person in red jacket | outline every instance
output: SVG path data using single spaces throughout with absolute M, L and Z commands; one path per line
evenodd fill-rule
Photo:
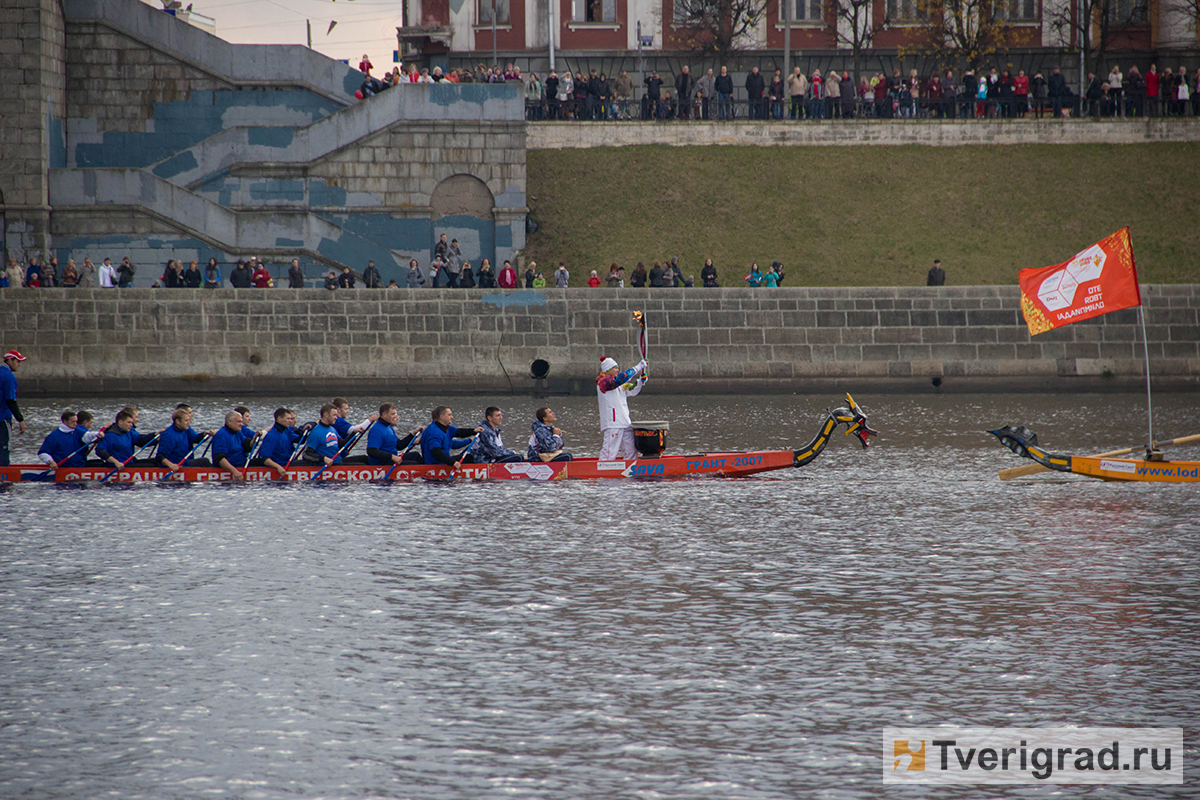
M 1148 72 L 1145 77 L 1145 92 L 1147 100 L 1148 112 L 1150 116 L 1159 116 L 1160 77 L 1155 64 L 1151 64 Z
M 517 287 L 517 273 L 513 268 L 509 260 L 505 260 L 503 267 L 500 272 L 498 278 L 498 282 L 499 288 L 506 289 L 511 289 Z
M 252 275 L 252 285 L 256 288 L 268 288 L 271 281 L 271 277 L 262 261 L 258 261 Z
M 592 270 L 589 278 L 587 282 L 589 287 L 596 288 L 600 286 L 600 281 L 595 270 Z

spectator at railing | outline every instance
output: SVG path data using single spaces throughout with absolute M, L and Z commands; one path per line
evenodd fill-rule
M 766 85 L 765 81 L 756 64 L 747 76 L 745 82 L 745 88 L 748 96 L 749 114 L 749 119 L 764 119 L 763 106 L 763 98 Z
M 1057 119 L 1061 117 L 1064 105 L 1069 99 L 1070 93 L 1063 76 L 1062 76 L 1059 68 L 1055 67 L 1048 81 L 1047 90 L 1049 99 L 1052 106 L 1053 118 Z
M 852 118 L 856 116 L 857 96 L 853 80 L 848 70 L 844 70 L 840 81 L 842 105 L 841 113 L 843 118 Z
M 364 54 L 358 66 L 359 71 L 365 74 L 369 74 L 373 67 L 368 55 Z
M 1048 83 L 1039 70 L 1037 71 L 1031 80 L 1031 93 L 1033 100 L 1035 115 L 1036 119 L 1041 119 L 1046 109 L 1048 94 Z
M 715 87 L 715 78 L 711 67 L 696 83 L 696 93 L 700 102 L 700 118 L 703 120 L 711 120 L 712 103 L 716 96 Z
M 1145 83 L 1136 65 L 1132 65 L 1124 81 L 1124 88 L 1126 96 L 1126 100 L 1124 112 L 1126 117 L 1144 117 Z
M 612 89 L 605 73 L 601 73 L 596 83 L 596 90 L 598 103 L 597 114 L 599 119 L 613 119 L 613 114 Z
M 771 83 L 769 84 L 768 93 L 770 104 L 770 118 L 778 120 L 783 118 L 784 97 L 785 87 L 781 71 L 778 67 L 774 72 Z
M 680 73 L 676 78 L 675 83 L 678 100 L 678 119 L 689 119 L 691 104 L 691 99 L 695 93 L 696 83 L 690 72 L 689 65 L 684 65 Z
M 718 106 L 718 120 L 732 120 L 732 104 L 733 84 L 732 77 L 728 75 L 727 66 L 720 66 L 720 73 L 714 81 L 714 88 L 717 94 Z
M 642 105 L 642 120 L 651 119 L 655 114 L 661 100 L 663 80 L 659 75 L 657 71 L 654 71 L 643 80 L 646 87 Z
M 630 119 L 629 108 L 629 104 L 632 98 L 634 86 L 632 78 L 628 75 L 626 71 L 622 70 L 615 80 L 613 86 L 617 111 L 620 116 L 625 119 Z
M 544 118 L 543 111 L 543 86 L 536 73 L 531 73 L 525 84 L 525 88 L 524 95 L 526 100 L 527 114 L 527 118 L 531 120 L 540 120 Z
M 808 115 L 810 119 L 824 119 L 823 80 L 819 69 L 813 69 L 808 87 L 809 95 L 809 100 Z
M 787 89 L 790 101 L 788 119 L 798 120 L 803 118 L 804 97 L 807 91 L 807 80 L 800 67 L 796 66 L 787 81 Z
M 1108 92 L 1108 97 L 1115 111 L 1123 116 L 1123 82 L 1124 76 L 1120 69 L 1119 65 L 1114 64 L 1108 76 L 1107 81 L 1109 87 Z
M 1094 117 L 1100 116 L 1103 106 L 1107 105 L 1106 87 L 1094 73 L 1089 72 L 1087 76 L 1087 82 L 1084 99 L 1086 105 L 1084 109 L 1081 109 L 1081 113 Z M 1039 109 L 1038 118 L 1041 116 Z
M 825 111 L 825 116 L 830 119 L 840 116 L 841 86 L 840 78 L 835 70 L 830 69 L 826 75 L 824 81 Z
M 1029 82 L 1029 78 L 1022 68 L 1013 79 L 1013 93 L 1015 98 L 1017 115 L 1023 119 L 1025 118 L 1028 110 Z
M 577 70 L 574 76 L 573 83 L 572 114 L 575 119 L 579 120 L 586 119 L 587 101 L 589 90 L 589 80 L 581 72 Z
M 630 282 L 631 286 L 640 288 L 646 286 L 648 281 L 648 274 L 643 262 L 639 261 L 631 275 Z
M 1160 115 L 1159 101 L 1160 93 L 1160 77 L 1155 64 L 1151 64 L 1145 78 L 1145 91 L 1147 102 L 1147 109 L 1149 116 L 1156 117 Z

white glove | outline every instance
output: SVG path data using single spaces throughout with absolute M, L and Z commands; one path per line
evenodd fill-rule
M 644 372 L 647 367 L 647 361 L 643 359 L 638 364 L 635 369 L 635 372 L 640 373 Z

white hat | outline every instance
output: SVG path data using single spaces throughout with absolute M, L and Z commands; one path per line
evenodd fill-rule
M 610 357 L 606 357 L 601 360 L 601 371 L 605 372 L 618 366 L 618 362 Z

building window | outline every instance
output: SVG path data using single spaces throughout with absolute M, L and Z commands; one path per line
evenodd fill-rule
M 479 26 L 491 26 L 493 21 L 493 7 L 495 11 L 495 21 L 497 25 L 510 25 L 509 0 L 478 0 L 478 12 Z
M 1038 19 L 1037 0 L 1000 0 L 996 6 L 996 14 L 998 18 L 1020 23 L 1036 22 Z
M 789 3 L 793 21 L 823 22 L 822 4 L 821 0 L 782 0 L 779 5 L 780 9 L 780 20 L 784 19 L 783 14 L 785 3 Z
M 921 0 L 887 0 L 887 12 L 888 22 L 893 24 L 916 23 L 922 23 L 927 21 L 926 3 Z
M 1108 5 L 1109 21 L 1113 26 L 1143 26 L 1148 24 L 1149 18 L 1147 0 L 1110 0 Z
M 616 0 L 573 0 L 573 21 L 577 23 L 616 23 Z

